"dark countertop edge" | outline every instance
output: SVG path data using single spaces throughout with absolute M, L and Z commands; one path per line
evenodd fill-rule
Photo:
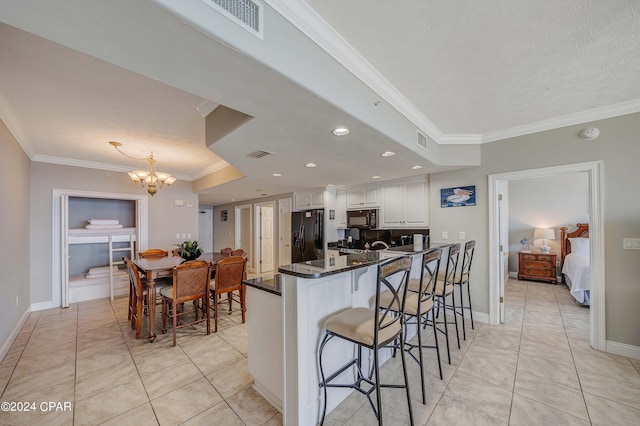
M 358 269 L 376 265 L 381 262 L 388 260 L 388 258 L 378 258 L 354 265 L 349 265 L 340 268 L 329 270 L 321 270 L 313 272 L 303 272 L 287 269 L 287 265 L 280 266 L 277 272 L 287 275 L 307 279 L 317 279 Z M 435 248 L 442 248 L 450 246 L 455 243 L 433 243 L 422 249 L 423 250 L 415 251 L 413 249 L 413 245 L 400 246 L 392 249 L 373 251 L 370 253 L 378 253 L 389 252 L 396 253 L 400 256 L 405 255 L 415 255 L 423 253 Z M 319 269 L 321 268 L 313 266 L 314 269 Z
M 281 267 L 278 269 L 279 273 L 302 278 L 309 279 L 316 279 L 338 274 L 346 272 L 353 270 L 367 267 L 376 265 L 381 262 L 388 259 L 377 259 L 371 261 L 355 265 L 350 265 L 343 267 L 339 269 L 324 271 L 320 271 L 313 273 L 306 273 L 284 269 Z M 287 264 L 283 267 L 286 268 Z
M 243 284 L 254 288 L 260 290 L 279 296 L 282 296 L 282 292 L 280 288 L 280 284 L 278 282 L 277 288 L 272 287 L 261 284 L 261 278 L 255 278 L 253 279 L 243 280 Z M 275 275 L 274 278 L 275 280 Z

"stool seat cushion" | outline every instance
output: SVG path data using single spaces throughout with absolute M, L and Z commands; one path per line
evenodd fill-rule
M 419 315 L 418 314 L 419 293 L 407 293 L 407 299 L 405 303 L 405 314 L 415 316 Z M 387 291 L 380 294 L 380 307 L 386 307 L 391 304 L 389 309 L 395 312 L 399 312 L 400 308 L 395 300 L 393 300 L 393 296 L 391 292 Z M 423 300 L 420 306 L 420 315 L 423 315 L 431 311 L 434 305 L 433 301 L 431 298 Z M 375 295 L 370 299 L 370 303 L 375 303 Z
M 366 346 L 372 347 L 374 343 L 374 331 L 377 326 L 376 315 L 374 309 L 362 308 L 354 308 L 342 312 L 329 318 L 325 323 L 324 326 L 327 331 Z M 396 321 L 389 326 L 379 330 L 378 343 L 382 344 L 392 340 L 400 333 L 401 329 L 400 321 Z M 387 317 L 390 323 L 395 318 Z

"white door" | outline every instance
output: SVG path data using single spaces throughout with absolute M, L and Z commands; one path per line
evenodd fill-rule
M 291 264 L 291 198 L 286 198 L 278 201 L 279 207 L 279 252 L 278 265 L 286 265 Z M 346 223 L 346 192 L 344 192 L 344 201 L 345 205 L 343 209 L 345 217 L 345 225 Z
M 199 211 L 199 233 L 198 240 L 199 244 L 203 249 L 206 253 L 213 252 L 213 210 L 209 208 L 201 208 Z
M 260 237 L 260 247 L 261 255 L 260 271 L 261 273 L 273 271 L 274 265 L 273 259 L 274 255 L 274 221 L 273 214 L 274 210 L 273 206 L 262 206 L 260 220 L 261 224 Z

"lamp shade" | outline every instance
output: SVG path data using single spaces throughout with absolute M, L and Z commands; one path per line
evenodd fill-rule
M 555 238 L 555 234 L 554 229 L 550 228 L 546 229 L 547 228 L 536 228 L 534 232 L 534 239 L 550 240 L 554 240 Z

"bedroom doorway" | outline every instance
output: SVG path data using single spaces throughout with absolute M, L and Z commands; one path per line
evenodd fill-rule
M 593 348 L 601 351 L 605 351 L 604 250 L 604 237 L 602 195 L 602 161 L 591 162 L 489 175 L 489 256 L 490 302 L 489 320 L 491 324 L 496 325 L 500 324 L 503 305 L 504 286 L 506 278 L 504 271 L 504 262 L 505 252 L 500 250 L 504 243 L 504 228 L 506 209 L 501 207 L 501 196 L 510 181 L 558 176 L 579 173 L 586 173 L 589 181 L 589 208 L 591 263 L 591 297 L 590 320 L 590 343 Z

